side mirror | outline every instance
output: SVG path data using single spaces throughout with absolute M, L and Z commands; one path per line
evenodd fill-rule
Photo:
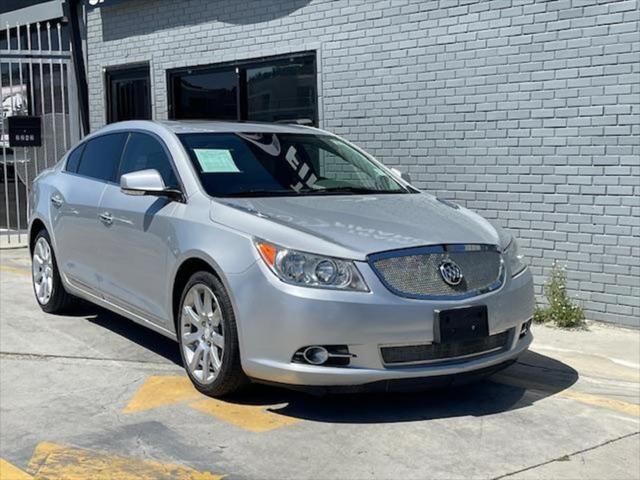
M 392 171 L 405 182 L 410 184 L 412 183 L 410 174 L 409 173 L 402 171 L 396 168 L 391 168 Z
M 124 194 L 136 196 L 148 195 L 168 197 L 174 199 L 182 199 L 182 191 L 166 187 L 160 173 L 154 169 L 149 169 L 132 172 L 122 175 L 120 181 L 121 190 Z

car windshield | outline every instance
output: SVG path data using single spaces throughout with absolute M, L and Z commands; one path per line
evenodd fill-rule
M 330 135 L 279 133 L 194 133 L 178 135 L 189 155 L 203 186 L 209 195 L 219 197 L 330 195 L 379 194 L 407 193 L 411 192 L 360 152 L 339 139 Z

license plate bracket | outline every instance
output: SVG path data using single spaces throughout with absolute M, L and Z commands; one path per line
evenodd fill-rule
M 487 309 L 486 305 L 480 305 L 439 311 L 436 312 L 436 324 L 438 328 L 436 340 L 442 343 L 456 342 L 489 336 L 488 319 Z

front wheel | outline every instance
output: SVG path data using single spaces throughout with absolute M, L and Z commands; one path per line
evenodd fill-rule
M 199 391 L 210 396 L 219 397 L 235 392 L 248 381 L 241 367 L 239 347 L 236 324 L 230 300 L 220 280 L 208 271 L 194 273 L 183 289 L 176 325 L 182 359 L 186 370 L 192 382 Z

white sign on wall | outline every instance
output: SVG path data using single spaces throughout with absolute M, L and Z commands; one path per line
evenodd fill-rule
M 110 6 L 119 3 L 120 3 L 124 0 L 87 0 L 86 2 L 89 8 L 96 8 L 104 6 Z

